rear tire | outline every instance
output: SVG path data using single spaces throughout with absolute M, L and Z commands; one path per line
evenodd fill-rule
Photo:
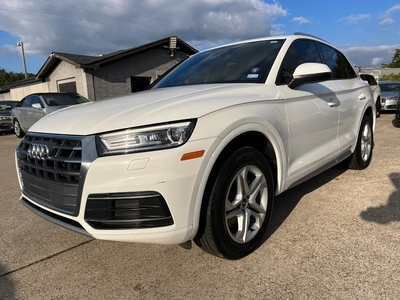
M 16 119 L 15 118 L 13 126 L 14 130 L 15 133 L 18 138 L 23 138 L 25 136 L 25 132 L 22 129 L 18 120 Z
M 225 259 L 239 259 L 251 253 L 261 245 L 265 238 L 267 227 L 272 211 L 274 199 L 274 183 L 271 169 L 267 160 L 260 152 L 251 147 L 243 147 L 233 153 L 222 165 L 220 169 L 216 170 L 215 177 L 211 177 L 204 199 L 205 203 L 204 226 L 200 229 L 195 241 L 202 249 L 211 254 Z
M 372 121 L 369 116 L 364 116 L 363 119 L 358 137 L 357 144 L 354 153 L 352 154 L 349 166 L 350 169 L 362 170 L 368 167 L 370 163 L 372 158 L 374 141 L 373 138 Z

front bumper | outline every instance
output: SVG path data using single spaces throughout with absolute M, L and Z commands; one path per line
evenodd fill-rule
M 67 178 L 64 183 L 54 182 L 54 178 L 61 177 L 57 175 L 41 175 L 45 181 L 49 178 L 48 191 L 37 191 L 35 187 L 29 187 L 31 180 L 30 176 L 36 176 L 36 169 L 33 175 L 21 167 L 22 163 L 23 151 L 20 146 L 16 151 L 16 159 L 22 194 L 21 201 L 27 208 L 46 219 L 71 230 L 99 239 L 117 241 L 166 244 L 177 244 L 185 242 L 193 238 L 193 220 L 198 182 L 205 156 L 191 160 L 181 161 L 182 154 L 202 150 L 207 153 L 215 139 L 209 139 L 188 142 L 181 147 L 165 150 L 104 157 L 98 157 L 96 151 L 94 143 L 94 137 L 76 137 L 81 140 L 82 160 L 75 190 L 65 188 L 73 179 Z M 134 197 L 159 195 L 158 200 L 142 208 L 146 201 L 138 202 L 130 202 L 127 210 L 122 211 L 122 217 L 117 217 L 116 211 L 103 213 L 110 205 L 103 206 L 99 203 L 111 203 L 117 210 L 127 206 L 118 204 L 112 195 Z M 146 220 L 157 218 L 157 222 L 144 222 L 136 212 L 135 203 L 143 209 L 153 208 L 158 205 L 152 213 L 145 215 Z M 96 216 L 101 216 L 106 221 L 96 222 L 88 212 L 96 201 L 100 205 Z M 65 166 L 66 170 L 75 168 L 71 166 Z M 41 143 L 39 139 L 31 143 Z M 38 163 L 34 155 L 34 163 Z M 108 202 L 107 196 L 113 201 Z M 71 195 L 76 192 L 76 197 Z M 121 222 L 130 225 L 125 226 Z
M 5 132 L 12 131 L 13 129 L 11 119 L 7 120 L 1 120 L 0 118 L 0 132 Z
M 384 99 L 380 102 L 382 102 L 381 109 L 381 111 L 395 111 L 396 109 L 398 100 L 396 99 Z

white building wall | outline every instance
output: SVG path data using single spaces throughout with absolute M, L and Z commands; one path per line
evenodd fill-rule
M 11 98 L 11 93 L 9 92 L 5 93 L 0 94 L 0 100 L 15 100 Z
M 76 82 L 77 92 L 82 95 L 86 97 L 87 96 L 86 85 L 83 81 L 85 77 L 82 69 L 76 67 L 71 64 L 64 61 L 61 61 L 59 65 L 58 65 L 47 79 L 49 87 L 49 92 L 59 92 L 59 84 L 75 81 Z
M 10 89 L 10 93 L 11 97 L 10 100 L 20 100 L 26 96 L 33 93 L 44 92 L 49 92 L 49 88 L 46 81 L 42 83 L 39 83 L 27 86 L 15 88 Z

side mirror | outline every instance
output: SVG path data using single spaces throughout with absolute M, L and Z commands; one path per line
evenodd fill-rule
M 293 74 L 293 80 L 288 84 L 288 88 L 295 89 L 305 84 L 309 83 L 313 83 L 325 81 L 330 80 L 332 76 L 332 73 L 330 69 L 327 65 L 319 63 L 303 63 L 296 68 Z
M 38 109 L 42 109 L 42 108 L 41 104 L 37 103 L 33 103 L 32 106 L 33 108 Z

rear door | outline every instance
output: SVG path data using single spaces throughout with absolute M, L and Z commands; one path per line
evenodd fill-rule
M 337 91 L 337 97 L 340 103 L 339 108 L 339 119 L 340 125 L 338 128 L 338 139 L 340 152 L 346 152 L 353 146 L 358 137 L 359 120 L 361 120 L 360 114 L 364 112 L 358 108 L 363 107 L 362 102 L 366 102 L 368 97 L 371 98 L 371 93 L 368 93 L 370 89 L 369 85 L 358 77 L 355 71 L 345 56 L 337 50 L 325 44 L 319 43 L 319 47 L 321 51 L 325 63 L 329 66 L 332 71 L 332 81 Z

